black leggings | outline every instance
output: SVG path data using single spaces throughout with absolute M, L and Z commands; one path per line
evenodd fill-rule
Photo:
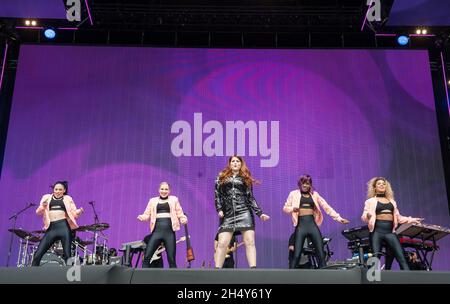
M 160 218 L 156 220 L 156 221 L 154 230 L 147 245 L 142 266 L 144 268 L 148 268 L 150 267 L 149 263 L 154 253 L 161 244 L 163 242 L 166 250 L 168 263 L 170 268 L 177 268 L 175 257 L 176 253 L 176 244 L 175 233 L 172 228 L 172 223 L 170 218 Z
M 317 225 L 314 220 L 314 215 L 307 215 L 305 216 L 299 216 L 298 221 L 295 232 L 294 256 L 291 262 L 290 267 L 291 269 L 296 268 L 299 263 L 303 248 L 303 246 L 306 236 L 310 239 L 315 249 L 317 259 L 319 268 L 322 268 L 326 266 L 325 258 L 325 254 L 323 248 L 323 239 L 320 231 Z
M 39 266 L 42 258 L 44 255 L 56 241 L 61 240 L 63 248 L 63 257 L 66 262 L 71 256 L 71 248 L 72 236 L 70 227 L 66 219 L 62 219 L 57 221 L 51 222 L 42 239 L 34 255 L 32 266 Z
M 388 247 L 390 247 L 386 249 L 393 254 L 397 260 L 402 270 L 409 270 L 409 266 L 406 260 L 403 249 L 401 245 L 397 235 L 392 232 L 393 228 L 393 222 L 385 220 L 376 220 L 375 225 L 374 231 L 370 235 L 370 241 L 373 253 L 376 257 L 381 258 L 381 248 L 384 241 Z

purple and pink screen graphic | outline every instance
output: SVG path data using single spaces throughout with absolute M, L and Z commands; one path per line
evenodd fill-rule
M 105 231 L 109 246 L 119 248 L 121 243 L 142 239 L 149 232 L 149 225 L 138 221 L 137 216 L 143 212 L 150 197 L 157 196 L 160 181 L 169 181 L 173 195 L 177 195 L 189 219 L 189 233 L 196 258 L 191 267 L 213 264 L 213 243 L 219 221 L 214 206 L 214 179 L 224 167 L 231 152 L 241 151 L 254 176 L 262 182 L 254 188 L 254 195 L 265 213 L 272 217 L 267 223 L 256 220 L 256 239 L 258 268 L 287 268 L 288 238 L 294 229 L 289 215 L 282 212 L 283 204 L 302 173 L 311 173 L 316 190 L 351 224 L 339 224 L 326 215 L 321 230 L 323 235 L 331 238 L 332 260 L 343 260 L 350 257 L 346 239 L 340 234 L 343 229 L 364 225 L 360 219 L 365 198 L 366 182 L 374 176 L 385 176 L 392 182 L 401 214 L 426 218 L 426 223 L 450 226 L 428 56 L 427 51 L 381 50 L 264 50 L 38 46 L 25 45 L 21 47 L 0 187 L 3 199 L 0 205 L 0 264 L 5 264 L 9 241 L 10 215 L 31 202 L 38 203 L 42 195 L 50 191 L 49 185 L 56 180 L 68 180 L 70 193 L 79 207 L 87 211 L 79 220 L 80 225 L 93 224 L 94 216 L 89 202 L 94 201 L 101 222 L 109 223 L 111 228 Z M 43 221 L 31 209 L 19 217 L 17 226 L 27 230 L 39 230 Z M 450 239 L 443 239 L 434 261 L 435 269 L 450 270 L 448 255 Z M 185 267 L 185 243 L 180 243 L 177 248 L 178 267 Z M 237 267 L 248 267 L 242 246 L 237 253 Z M 17 237 L 13 246 L 12 265 L 17 257 Z M 84 240 L 92 236 L 81 231 L 78 235 Z M 177 239 L 184 234 L 182 230 L 177 233 Z

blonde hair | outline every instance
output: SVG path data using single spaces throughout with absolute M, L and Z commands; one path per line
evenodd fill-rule
M 394 200 L 394 193 L 393 191 L 390 183 L 386 178 L 382 177 L 374 177 L 367 182 L 367 197 L 368 199 L 376 196 L 376 190 L 375 188 L 377 181 L 381 180 L 385 182 L 386 184 L 386 188 L 385 192 L 386 198 L 390 200 Z
M 170 190 L 170 184 L 167 182 L 164 181 L 159 184 L 159 188 L 164 184 L 166 184 Z

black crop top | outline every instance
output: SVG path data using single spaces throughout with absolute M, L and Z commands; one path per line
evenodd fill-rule
M 392 203 L 391 202 L 387 203 L 382 203 L 378 201 L 377 203 L 376 210 L 376 215 L 385 214 L 390 214 L 392 215 L 394 211 L 394 207 Z
M 304 197 L 302 194 L 300 202 L 300 208 L 303 209 L 314 209 L 315 205 L 313 200 L 311 196 L 309 197 Z
M 165 203 L 158 203 L 157 206 L 157 213 L 170 213 L 170 207 L 168 202 L 163 202 Z
M 62 211 L 67 212 L 63 201 L 63 198 L 57 199 L 56 200 L 54 196 L 53 195 L 49 205 L 49 211 Z

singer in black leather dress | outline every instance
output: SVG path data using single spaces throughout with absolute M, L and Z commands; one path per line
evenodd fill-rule
M 256 268 L 256 262 L 255 229 L 254 212 L 263 222 L 271 218 L 262 212 L 253 195 L 252 186 L 259 182 L 253 178 L 242 157 L 236 156 L 231 156 L 228 161 L 227 167 L 221 171 L 215 183 L 215 206 L 220 220 L 220 224 L 218 230 L 218 244 L 215 256 L 215 268 L 222 268 L 225 258 L 227 248 L 234 232 L 242 232 L 243 240 L 245 245 L 247 258 L 250 268 Z
M 224 215 L 219 227 L 218 233 L 225 232 L 232 232 L 250 230 L 254 230 L 255 223 L 252 211 L 258 216 L 261 216 L 263 213 L 256 201 L 253 195 L 251 188 L 246 185 L 242 176 L 236 175 L 228 178 L 221 184 L 219 184 L 219 178 L 216 179 L 215 194 L 216 200 L 215 198 L 216 209 L 219 211 L 223 211 Z

